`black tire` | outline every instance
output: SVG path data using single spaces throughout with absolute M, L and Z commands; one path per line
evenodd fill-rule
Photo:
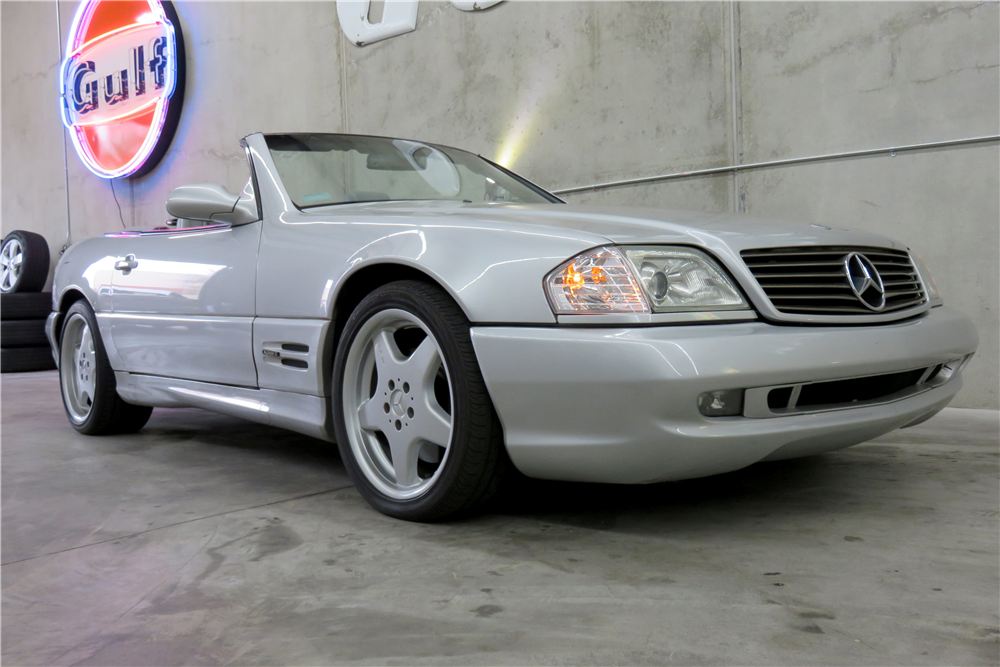
M 51 292 L 29 292 L 24 293 L 0 293 L 0 320 L 19 320 L 46 319 L 52 309 L 52 297 Z
M 52 370 L 56 368 L 51 349 L 47 344 L 43 347 L 7 348 L 0 349 L 0 372 L 4 373 L 19 372 L 28 372 Z
M 31 232 L 20 230 L 16 230 L 9 233 L 0 245 L 0 256 L 12 242 L 19 243 L 21 250 L 20 255 L 22 259 L 14 276 L 9 280 L 0 280 L 0 293 L 14 293 L 37 292 L 41 291 L 47 281 L 49 269 L 50 256 L 47 242 L 41 235 Z
M 48 342 L 45 332 L 45 320 L 20 320 L 18 321 L 0 321 L 0 344 L 4 348 L 38 347 L 46 346 Z
M 137 432 L 147 423 L 152 411 L 151 407 L 131 405 L 120 398 L 117 392 L 114 372 L 109 363 L 94 313 L 86 301 L 80 300 L 73 304 L 64 317 L 59 339 L 61 393 L 70 423 L 79 432 L 88 435 L 105 435 Z M 94 390 L 88 414 L 82 419 L 75 419 L 69 406 L 67 396 L 68 387 L 73 381 L 68 374 L 75 372 L 72 356 L 64 347 L 64 335 L 76 317 L 82 317 L 90 329 L 93 338 L 95 359 L 92 368 Z
M 382 286 L 363 299 L 346 322 L 338 344 L 333 371 L 332 405 L 336 438 L 342 459 L 351 478 L 367 502 L 384 514 L 406 520 L 426 522 L 441 521 L 478 512 L 495 496 L 510 465 L 504 444 L 502 428 L 485 385 L 471 341 L 470 324 L 459 307 L 445 291 L 434 285 L 418 281 L 399 281 Z M 379 491 L 360 468 L 351 445 L 345 420 L 344 399 L 345 368 L 351 347 L 363 324 L 376 314 L 389 309 L 399 309 L 414 315 L 425 323 L 438 343 L 452 387 L 451 415 L 453 420 L 451 444 L 438 479 L 424 494 L 408 500 L 396 500 Z

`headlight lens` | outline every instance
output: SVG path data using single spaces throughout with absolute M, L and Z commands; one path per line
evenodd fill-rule
M 649 307 L 623 253 L 615 247 L 602 247 L 581 254 L 559 266 L 546 277 L 545 285 L 551 306 L 556 314 L 570 314 L 649 313 Z
M 748 305 L 732 281 L 708 255 L 692 247 L 627 247 L 623 248 L 638 276 L 654 312 L 668 312 L 713 309 L 747 309 Z
M 582 253 L 559 266 L 545 278 L 545 288 L 555 314 L 608 314 L 666 312 L 714 309 L 747 309 L 748 305 L 732 281 L 708 255 L 694 248 L 667 246 L 637 247 L 622 247 L 606 246 Z
M 918 254 L 911 252 L 911 258 L 926 289 L 928 300 L 932 302 L 941 302 L 942 298 L 941 294 L 932 275 L 923 259 Z

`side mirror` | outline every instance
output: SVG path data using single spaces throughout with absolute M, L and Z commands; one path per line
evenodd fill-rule
M 228 223 L 235 226 L 258 221 L 256 202 L 251 198 L 238 196 L 229 192 L 224 187 L 214 184 L 198 184 L 178 187 L 171 192 L 166 203 L 166 209 L 169 215 L 178 218 L 211 222 Z

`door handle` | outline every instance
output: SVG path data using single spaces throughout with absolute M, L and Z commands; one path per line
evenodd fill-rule
M 123 259 L 120 259 L 116 261 L 114 266 L 115 270 L 121 271 L 122 273 L 127 275 L 131 270 L 136 268 L 138 264 L 134 255 L 130 254 Z

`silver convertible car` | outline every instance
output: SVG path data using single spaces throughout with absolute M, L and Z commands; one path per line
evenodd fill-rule
M 736 470 L 753 463 L 834 451 L 924 421 L 945 407 L 961 388 L 961 372 L 979 344 L 970 319 L 946 307 L 924 262 L 903 244 L 870 234 L 810 225 L 784 225 L 745 216 L 573 206 L 481 156 L 441 145 L 369 136 L 302 133 L 247 136 L 243 141 L 251 178 L 239 196 L 215 185 L 188 185 L 173 190 L 165 206 L 174 219 L 161 226 L 116 232 L 73 245 L 58 262 L 47 329 L 60 371 L 62 394 L 69 420 L 79 432 L 95 435 L 137 431 L 156 407 L 198 406 L 336 442 L 346 468 L 367 502 L 386 514 L 412 520 L 437 520 L 474 511 L 490 499 L 511 467 L 532 478 L 630 484 L 684 479 Z

